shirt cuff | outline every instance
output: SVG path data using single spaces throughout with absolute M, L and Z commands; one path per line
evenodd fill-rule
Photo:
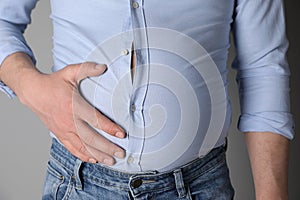
M 239 120 L 238 127 L 241 132 L 270 132 L 281 135 L 291 140 L 292 139 L 294 138 L 294 124 L 291 113 L 286 112 L 260 112 L 262 113 L 246 114 L 241 115 Z
M 4 92 L 10 99 L 14 99 L 12 98 L 16 97 L 15 93 L 7 86 L 0 80 L 0 91 Z

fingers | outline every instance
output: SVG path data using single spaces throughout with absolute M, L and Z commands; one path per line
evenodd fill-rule
M 91 127 L 97 128 L 111 135 L 121 138 L 125 138 L 125 133 L 123 129 L 118 125 L 114 123 L 100 112 L 92 106 L 84 99 L 83 99 L 79 93 L 75 93 L 74 96 L 73 107 L 75 115 L 75 120 L 76 132 L 80 139 L 85 145 L 87 150 L 97 162 L 103 163 L 107 165 L 112 165 L 116 162 L 113 157 L 116 157 L 121 159 L 125 157 L 125 151 L 121 148 L 113 143 L 97 132 Z
M 77 77 L 76 78 L 78 84 L 81 80 L 82 80 L 88 77 L 93 76 L 98 76 L 105 72 L 107 68 L 106 69 L 106 65 L 93 63 L 91 62 L 85 62 L 80 65 L 79 70 L 77 73 Z
M 115 163 L 115 159 L 110 155 L 99 150 L 87 144 L 75 133 L 68 133 L 68 137 L 63 137 L 66 139 L 59 138 L 59 140 L 70 152 L 72 154 L 81 160 L 85 162 L 89 162 L 94 164 L 99 162 L 107 165 L 111 166 Z
M 77 134 L 69 132 L 70 133 L 65 133 L 64 137 L 63 138 L 59 138 L 58 136 L 59 141 L 64 145 L 65 149 L 66 148 L 75 156 L 81 160 L 85 162 L 87 162 L 96 163 L 97 161 L 87 150 L 85 146 Z
M 102 163 L 106 165 L 111 166 L 115 164 L 115 159 L 111 156 L 109 156 L 109 155 L 102 152 L 94 148 L 93 147 L 86 144 L 86 147 L 90 154 L 94 157 L 96 162 L 94 163 Z
M 91 105 L 80 95 L 78 88 L 79 82 L 84 79 L 91 76 L 98 76 L 105 72 L 106 68 L 106 65 L 97 65 L 96 63 L 86 62 L 87 63 L 70 65 L 61 70 L 59 74 L 67 82 L 74 86 L 72 94 L 72 104 L 71 109 L 73 114 L 73 118 L 75 126 L 72 131 L 63 137 L 63 139 L 58 138 L 72 154 L 85 162 L 92 162 L 90 163 L 100 162 L 109 165 L 113 165 L 115 162 L 114 157 L 121 158 L 125 158 L 125 151 L 121 148 L 110 141 L 100 134 L 95 131 L 92 127 L 98 128 L 111 135 L 121 138 L 125 138 L 125 132 L 120 126 L 114 123 Z
M 68 77 L 70 78 L 72 82 L 76 83 L 78 85 L 80 81 L 88 77 L 94 76 L 98 76 L 102 74 L 106 71 L 107 68 L 105 64 L 99 64 L 91 62 L 84 62 L 86 63 L 78 64 L 73 64 L 68 66 L 63 69 L 64 77 Z
M 84 99 L 79 95 L 81 94 L 73 94 L 77 96 L 75 101 L 74 102 L 74 110 L 76 114 L 81 119 L 89 124 L 93 127 L 97 128 L 113 136 L 115 136 L 119 138 L 124 138 L 126 135 L 124 130 L 118 125 L 113 122 L 99 111 L 92 106 Z
M 111 142 L 103 136 L 102 135 L 98 133 L 86 123 L 82 121 L 77 123 L 77 133 L 82 141 L 86 144 L 94 149 L 106 154 L 110 156 L 114 156 L 118 158 L 123 158 L 125 157 L 125 153 L 123 149 L 116 145 Z M 99 160 L 103 160 L 103 154 L 99 155 L 97 151 L 93 151 L 93 155 L 99 162 Z

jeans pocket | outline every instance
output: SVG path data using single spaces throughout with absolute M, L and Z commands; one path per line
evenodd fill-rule
M 213 167 L 206 171 L 206 172 L 189 183 L 188 188 L 189 192 L 191 196 L 191 199 L 196 200 L 204 199 L 211 200 L 232 200 L 234 196 L 234 190 L 231 184 L 228 168 L 227 164 L 225 160 L 223 160 Z
M 68 186 L 68 182 L 67 180 L 68 174 L 64 168 L 54 159 L 50 157 L 49 163 L 48 161 L 46 176 L 44 186 L 43 195 L 42 199 L 45 200 L 63 200 L 66 195 L 67 190 Z

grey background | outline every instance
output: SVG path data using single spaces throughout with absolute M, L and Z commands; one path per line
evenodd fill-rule
M 8 99 L 4 94 L 0 93 L 0 159 L 0 200 L 14 200 L 23 199 L 28 200 L 41 199 L 43 181 L 47 163 L 50 143 L 51 141 L 47 130 L 33 113 L 19 102 L 18 99 L 12 100 Z M 243 134 L 238 132 L 236 128 L 236 123 L 238 118 L 239 110 L 236 85 L 234 80 L 235 72 L 230 69 L 229 77 L 230 79 L 230 92 L 233 109 L 233 122 L 230 130 L 229 139 L 228 159 L 232 181 L 236 191 L 236 199 L 249 200 L 254 199 L 254 193 L 253 184 L 249 162 Z M 51 22 L 49 18 L 50 10 L 49 0 L 44 0 L 39 2 L 37 7 L 34 11 L 32 16 L 33 22 L 29 27 L 25 34 L 28 42 L 33 49 L 38 61 L 38 68 L 45 72 L 50 72 L 50 68 L 52 64 L 51 50 L 52 46 L 52 31 Z M 300 114 L 297 104 L 300 100 L 297 94 L 300 85 L 298 59 L 299 55 L 298 51 L 300 44 L 299 38 L 300 32 L 298 19 L 300 19 L 299 3 L 295 0 L 288 0 L 286 4 L 287 28 L 288 37 L 290 41 L 290 49 L 288 55 L 292 73 L 291 81 L 292 93 L 291 91 L 292 105 L 292 110 L 296 125 L 299 124 Z M 289 178 L 289 192 L 291 200 L 296 200 L 300 199 L 300 191 L 298 182 L 300 179 L 300 157 L 297 152 L 300 152 L 300 139 L 298 136 L 291 142 L 290 155 Z M 230 55 L 229 64 L 232 60 L 234 54 L 232 49 Z

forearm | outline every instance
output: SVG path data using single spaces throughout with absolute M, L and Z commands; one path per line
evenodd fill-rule
M 21 98 L 23 89 L 22 88 L 26 81 L 30 80 L 32 76 L 35 76 L 41 73 L 36 69 L 31 59 L 28 55 L 24 53 L 19 52 L 10 55 L 4 60 L 0 68 L 0 80 L 1 80 L 8 86 Z
M 246 141 L 250 158 L 254 181 L 257 200 L 288 200 L 288 183 L 287 179 L 288 175 L 288 153 L 289 141 L 284 137 L 280 135 L 272 133 L 264 132 L 250 132 L 245 134 L 246 136 Z

